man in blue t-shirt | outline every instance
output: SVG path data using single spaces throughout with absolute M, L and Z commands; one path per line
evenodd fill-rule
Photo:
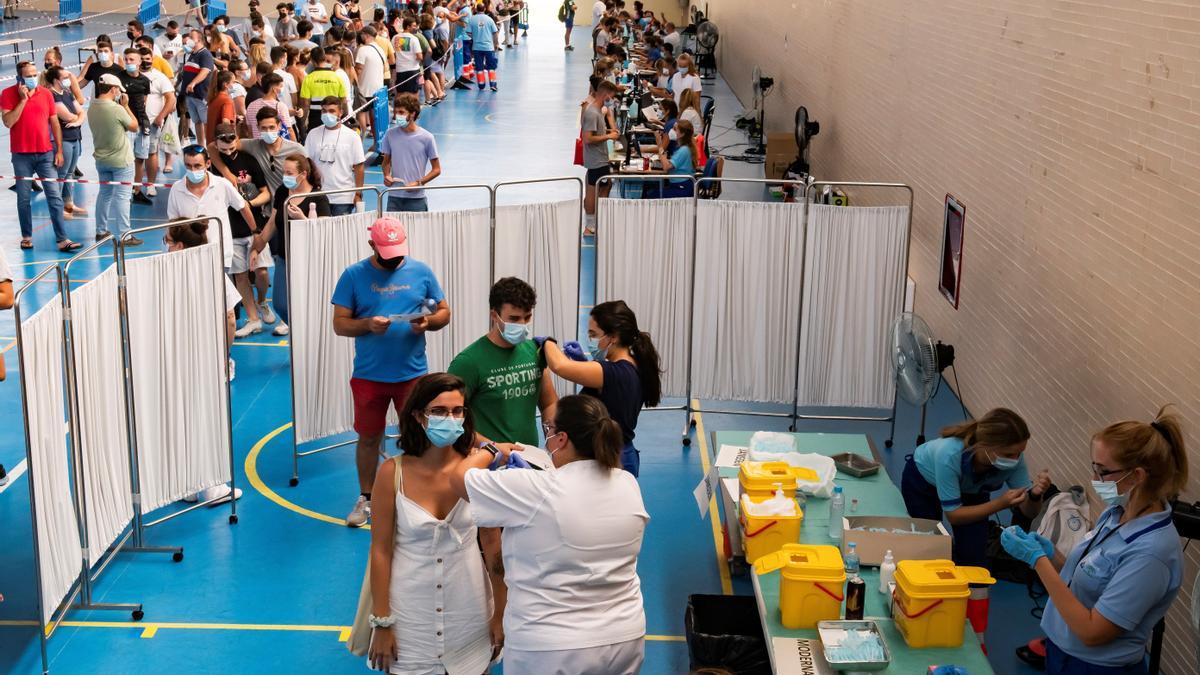
M 481 3 L 476 5 L 475 13 L 467 18 L 467 26 L 471 35 L 476 82 L 480 90 L 484 90 L 490 84 L 491 91 L 498 91 L 498 82 L 496 69 L 498 64 L 495 52 L 495 37 L 498 31 L 498 27 L 493 19 L 485 13 L 485 6 Z
M 370 500 L 389 407 L 393 405 L 399 414 L 416 381 L 428 371 L 425 333 L 442 329 L 449 323 L 451 313 L 438 280 L 426 264 L 408 258 L 409 249 L 404 226 L 395 218 L 380 218 L 372 224 L 370 242 L 374 255 L 348 267 L 339 278 L 331 300 L 334 306 L 333 328 L 336 335 L 355 338 L 355 360 L 350 385 L 354 401 L 354 428 L 358 436 L 356 455 L 358 476 L 361 494 L 346 521 L 348 526 L 361 527 L 370 517 Z

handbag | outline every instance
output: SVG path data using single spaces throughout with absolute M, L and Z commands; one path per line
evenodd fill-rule
M 373 602 L 370 580 L 370 556 L 368 556 L 367 566 L 365 571 L 355 615 L 346 644 L 349 652 L 357 657 L 366 657 L 369 651 L 373 630 L 370 626 L 369 619 Z M 401 473 L 399 458 L 393 458 L 394 464 L 394 483 L 395 491 L 399 492 Z
M 575 141 L 573 160 L 574 165 L 583 166 L 583 136 L 581 130 L 580 136 Z

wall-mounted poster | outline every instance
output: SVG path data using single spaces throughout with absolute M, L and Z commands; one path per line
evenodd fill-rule
M 959 295 L 961 280 L 963 235 L 965 219 L 965 206 L 952 195 L 946 194 L 942 242 L 940 260 L 939 291 L 957 310 L 959 303 Z

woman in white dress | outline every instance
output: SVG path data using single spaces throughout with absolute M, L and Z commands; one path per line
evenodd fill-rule
M 400 444 L 403 454 L 380 465 L 372 493 L 372 540 L 370 558 L 373 633 L 369 654 L 370 667 L 397 675 L 481 675 L 503 645 L 502 618 L 506 599 L 498 530 L 476 529 L 470 505 L 450 489 L 450 478 L 471 448 L 474 430 L 464 404 L 464 382 L 455 376 L 437 372 L 423 377 L 413 389 L 400 415 Z

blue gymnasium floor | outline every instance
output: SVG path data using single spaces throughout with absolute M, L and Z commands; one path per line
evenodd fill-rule
M 187 558 L 179 565 L 158 554 L 121 554 L 99 580 L 96 601 L 145 603 L 146 617 L 140 624 L 120 612 L 73 612 L 48 642 L 51 666 L 55 673 L 129 673 L 170 669 L 186 673 L 363 672 L 362 663 L 345 652 L 339 635 L 352 618 L 368 546 L 368 532 L 347 529 L 340 524 L 357 491 L 348 447 L 301 460 L 301 485 L 288 488 L 291 471 L 287 356 L 282 340 L 263 334 L 236 343 L 237 379 L 233 385 L 234 433 L 239 485 L 245 489 L 236 526 L 227 524 L 228 507 L 195 512 L 150 530 L 148 543 L 185 546 Z M 575 31 L 576 52 L 563 54 L 560 27 L 549 4 L 535 8 L 529 41 L 500 55 L 500 94 L 453 91 L 444 103 L 423 113 L 421 123 L 437 135 L 444 172 L 439 184 L 464 184 L 578 174 L 569 161 L 576 129 L 577 102 L 584 96 L 589 69 L 586 26 Z M 644 672 L 656 675 L 687 672 L 687 648 L 682 640 L 685 600 L 690 593 L 751 592 L 745 579 L 729 579 L 714 549 L 713 525 L 699 518 L 690 492 L 703 476 L 702 454 L 709 452 L 707 432 L 725 429 L 784 429 L 780 419 L 704 414 L 691 449 L 679 445 L 682 412 L 646 413 L 638 430 L 643 459 L 641 484 L 652 517 L 640 562 L 650 636 Z M 12 624 L 35 616 L 26 476 L 0 490 L 0 595 L 0 673 L 34 673 L 40 668 L 35 629 Z M 992 593 L 992 627 L 987 637 L 997 673 L 1024 673 L 1011 650 L 1037 631 L 1024 589 L 1003 583 Z M 12 312 L 0 312 L 0 347 L 8 358 L 8 379 L 0 385 L 0 463 L 12 470 L 24 456 Z M 35 251 L 19 251 L 16 221 L 10 217 L 0 229 L 0 244 L 13 266 L 18 286 L 57 258 L 43 198 L 34 199 Z M 44 47 L 89 38 L 100 32 L 121 33 L 127 16 L 109 15 L 83 26 L 32 31 L 39 58 Z M 743 140 L 740 132 L 729 129 L 740 106 L 722 80 L 705 87 L 718 100 L 713 145 L 728 146 Z M 916 432 L 917 410 L 901 408 L 897 448 L 886 456 L 894 479 Z M 945 387 L 930 407 L 930 429 L 960 418 L 958 402 Z M 805 424 L 801 430 L 867 432 L 882 449 L 887 425 Z M 166 195 L 163 188 L 154 207 L 133 205 L 134 227 L 160 222 L 165 216 Z M 82 282 L 109 264 L 106 257 L 85 261 L 73 270 Z M 69 237 L 90 242 L 91 218 L 68 222 Z M 729 163 L 725 175 L 761 176 L 760 166 Z M 584 304 L 589 304 L 593 263 L 585 250 Z M 14 213 L 15 193 L 0 189 L 0 212 Z M 55 291 L 46 283 L 32 296 L 38 305 Z M 32 18 L 8 25 L 11 31 L 47 23 Z M 88 176 L 96 175 L 88 147 L 81 165 Z M 12 175 L 7 153 L 0 157 L 0 175 Z M 91 206 L 97 188 L 90 186 L 82 203 Z M 379 168 L 370 169 L 369 183 L 381 183 Z M 11 60 L 0 66 L 0 77 L 12 75 Z M 75 61 L 74 48 L 66 49 L 67 66 Z

